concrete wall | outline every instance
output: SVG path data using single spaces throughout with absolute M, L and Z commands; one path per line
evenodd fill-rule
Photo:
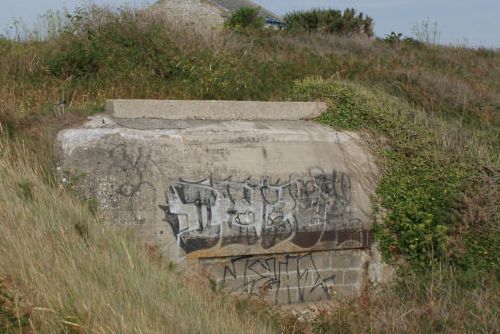
M 355 294 L 363 283 L 372 243 L 370 197 L 374 190 L 377 172 L 374 162 L 358 135 L 348 132 L 337 132 L 315 123 L 299 120 L 198 120 L 128 119 L 104 116 L 96 117 L 81 128 L 62 131 L 58 136 L 59 170 L 63 182 L 72 183 L 82 194 L 97 199 L 103 216 L 116 224 L 136 227 L 143 241 L 159 248 L 167 258 L 207 271 L 216 281 L 232 290 L 264 294 L 272 301 L 284 303 L 301 302 Z

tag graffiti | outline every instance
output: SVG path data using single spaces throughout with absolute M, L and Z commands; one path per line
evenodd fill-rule
M 223 247 L 230 244 L 255 245 L 259 243 L 262 248 L 268 249 L 283 241 L 287 240 L 300 247 L 307 248 L 312 246 L 328 237 L 324 232 L 340 229 L 344 226 L 361 224 L 352 220 L 350 215 L 351 193 L 351 181 L 348 175 L 334 171 L 328 173 L 316 168 L 311 170 L 307 176 L 290 175 L 285 182 L 278 180 L 274 182 L 268 177 L 263 178 L 258 182 L 248 179 L 241 182 L 230 180 L 214 180 L 210 178 L 197 182 L 181 180 L 169 187 L 166 195 L 168 204 L 162 207 L 179 245 L 186 253 L 218 246 Z

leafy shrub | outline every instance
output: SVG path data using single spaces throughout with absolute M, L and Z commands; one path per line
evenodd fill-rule
M 208 48 L 196 46 L 196 52 L 187 52 L 180 46 L 176 32 L 161 20 L 143 20 L 138 16 L 124 12 L 108 15 L 100 14 L 105 18 L 95 19 L 92 12 L 81 12 L 73 18 L 71 24 L 60 37 L 56 46 L 45 52 L 49 53 L 43 58 L 50 76 L 63 80 L 67 90 L 93 90 L 97 87 L 126 87 L 128 93 L 131 86 L 133 91 L 137 92 L 136 98 L 152 97 L 165 98 L 165 95 L 178 98 L 219 99 L 269 99 L 276 92 L 282 96 L 288 91 L 293 81 L 305 71 L 312 71 L 311 67 L 301 66 L 292 62 L 272 57 L 255 66 L 255 57 L 249 54 L 241 54 L 224 50 L 216 54 Z M 238 38 L 246 38 L 246 34 L 238 34 Z
M 321 79 L 314 79 L 297 82 L 294 88 L 295 97 L 302 99 L 322 97 L 330 102 L 330 110 L 319 118 L 320 122 L 339 129 L 367 130 L 388 140 L 390 146 L 373 143 L 385 171 L 378 183 L 377 194 L 384 223 L 376 226 L 376 234 L 382 250 L 388 258 L 401 254 L 415 266 L 424 269 L 450 255 L 447 246 L 448 237 L 454 228 L 453 211 L 453 204 L 461 190 L 467 185 L 467 179 L 473 172 L 475 166 L 448 158 L 439 144 L 439 137 L 446 127 L 435 120 L 434 128 L 429 128 L 428 124 L 419 124 L 415 122 L 415 111 L 408 105 L 398 102 L 394 105 L 383 94 L 373 93 L 353 84 L 336 81 L 325 81 Z
M 175 72 L 175 63 L 173 57 L 176 51 L 160 22 L 151 22 L 143 26 L 135 16 L 124 13 L 120 15 L 114 15 L 103 13 L 100 18 L 96 19 L 91 11 L 81 11 L 73 17 L 72 22 L 65 30 L 60 39 L 60 44 L 53 51 L 48 61 L 48 68 L 51 74 L 67 78 L 104 78 L 132 72 L 137 68 L 137 64 L 142 64 L 153 67 L 155 71 L 162 75 L 169 75 Z M 156 59 L 153 64 L 151 59 Z
M 284 18 L 285 27 L 289 30 L 304 30 L 308 32 L 336 33 L 344 35 L 362 34 L 371 37 L 374 35 L 373 28 L 373 19 L 361 13 L 356 13 L 355 9 L 345 9 L 344 11 L 332 9 L 313 9 L 305 11 L 295 11 L 287 14 Z
M 260 11 L 260 7 L 241 7 L 230 16 L 226 23 L 226 26 L 233 29 L 245 29 L 249 28 L 254 29 L 259 29 L 263 28 L 265 23 L 264 18 L 259 15 Z

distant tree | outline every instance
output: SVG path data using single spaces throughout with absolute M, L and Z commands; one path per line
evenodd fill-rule
M 241 7 L 232 14 L 230 18 L 226 22 L 226 26 L 233 29 L 239 29 L 244 28 L 242 29 L 248 28 L 259 29 L 263 28 L 265 23 L 264 18 L 259 15 L 260 11 L 260 7 Z
M 314 9 L 305 11 L 295 11 L 287 14 L 284 18 L 285 29 L 294 31 L 301 30 L 312 32 L 334 33 L 346 35 L 363 34 L 369 37 L 373 37 L 373 19 L 362 13 L 356 13 L 356 9 L 345 9 L 344 11 L 333 9 Z

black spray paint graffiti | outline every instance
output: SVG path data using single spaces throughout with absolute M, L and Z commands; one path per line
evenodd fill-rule
M 221 284 L 233 291 L 260 294 L 265 294 L 269 296 L 277 302 L 286 300 L 289 304 L 296 302 L 302 302 L 310 300 L 313 293 L 315 300 L 324 299 L 330 299 L 330 287 L 336 283 L 336 276 L 331 272 L 323 277 L 317 269 L 314 259 L 311 253 L 304 255 L 288 255 L 261 257 L 245 256 L 232 258 L 230 263 L 224 267 L 224 272 Z
M 156 191 L 154 185 L 150 182 L 146 180 L 146 173 L 151 167 L 151 150 L 140 147 L 132 149 L 123 145 L 117 145 L 110 151 L 108 159 L 109 165 L 107 175 L 112 175 L 120 181 L 116 185 L 112 185 L 113 190 L 109 200 L 113 205 L 119 206 L 119 211 L 129 212 L 133 213 L 133 220 L 129 223 L 136 224 L 143 224 L 145 219 L 144 216 L 146 212 L 153 212 L 151 202 L 146 202 L 141 198 L 145 197 L 152 198 L 154 203 L 156 200 Z M 130 219 L 125 217 L 120 217 L 119 220 Z
M 330 231 L 347 226 L 350 220 L 351 186 L 350 178 L 345 174 L 336 172 L 326 173 L 320 169 L 312 169 L 307 177 L 291 175 L 286 182 L 272 182 L 270 178 L 264 178 L 259 182 L 254 182 L 249 179 L 242 182 L 237 182 L 230 179 L 222 180 L 205 179 L 199 182 L 180 181 L 169 188 L 167 195 L 168 205 L 164 207 L 166 218 L 177 238 L 178 244 L 188 253 L 193 251 L 231 244 L 255 245 L 259 242 L 265 250 L 287 239 L 301 248 L 309 248 L 325 237 L 325 231 Z
M 108 174 L 113 175 L 119 175 L 123 182 L 118 185 L 117 193 L 124 197 L 131 198 L 140 191 L 141 187 L 146 185 L 152 187 L 154 186 L 152 184 L 144 180 L 144 171 L 147 170 L 148 164 L 150 160 L 151 153 L 146 150 L 139 148 L 133 153 L 127 151 L 125 146 L 116 146 L 110 153 L 109 157 L 112 162 L 111 166 L 109 168 Z

